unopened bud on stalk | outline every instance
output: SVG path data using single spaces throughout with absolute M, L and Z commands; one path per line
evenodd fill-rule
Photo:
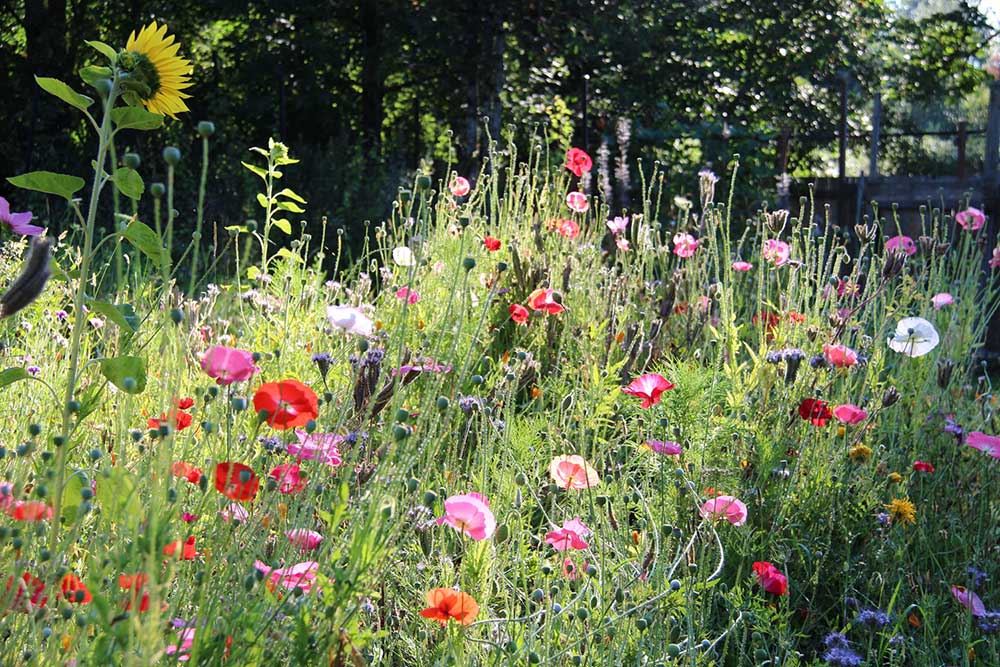
M 176 166 L 181 161 L 181 153 L 178 148 L 170 146 L 163 149 L 163 160 L 170 166 Z
M 155 182 L 151 184 L 149 189 L 150 193 L 153 197 L 158 199 L 163 197 L 165 195 L 166 189 L 164 184 L 159 182 Z
M 213 122 L 207 121 L 200 121 L 197 126 L 197 132 L 202 138 L 206 138 L 212 136 L 215 132 L 215 127 Z
M 882 274 L 883 279 L 887 281 L 895 277 L 901 273 L 905 265 L 906 259 L 905 251 L 898 250 L 887 253 L 883 267 Z
M 127 167 L 131 169 L 136 170 L 140 167 L 141 163 L 141 158 L 137 153 L 128 152 L 123 157 L 123 164 Z

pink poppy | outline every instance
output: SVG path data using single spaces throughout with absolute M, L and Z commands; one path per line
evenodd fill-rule
M 200 517 L 197 515 L 185 512 L 181 516 L 182 521 L 189 523 L 195 522 Z
M 458 197 L 463 197 L 469 193 L 471 189 L 470 182 L 465 177 L 459 176 L 455 176 L 449 184 L 449 189 L 453 196 Z
M 986 615 L 985 605 L 976 593 L 968 590 L 964 586 L 951 585 L 951 593 L 962 606 L 971 611 L 972 616 L 981 617 Z
M 193 646 L 195 633 L 195 627 L 178 629 L 177 636 L 179 644 L 170 644 L 165 647 L 164 653 L 168 655 L 177 655 L 178 662 L 187 662 L 190 658 L 190 652 Z
M 586 213 L 589 209 L 590 205 L 587 196 L 583 193 L 578 191 L 574 191 L 566 194 L 566 203 L 569 208 L 575 212 L 580 213 Z
M 889 252 L 900 251 L 904 252 L 907 256 L 911 256 L 917 253 L 917 247 L 912 238 L 904 235 L 899 235 L 890 238 L 885 242 L 885 249 Z
M 787 577 L 771 563 L 767 562 L 755 562 L 752 567 L 758 578 L 758 583 L 766 592 L 781 596 L 788 594 Z
M 558 551 L 563 551 L 571 549 L 576 550 L 586 549 L 589 545 L 584 538 L 590 534 L 590 529 L 577 517 L 568 521 L 565 521 L 561 527 L 547 533 L 545 539 L 546 542 Z
M 576 177 L 582 177 L 583 173 L 590 171 L 593 163 L 591 158 L 584 150 L 573 147 L 568 150 L 566 156 L 565 168 L 572 172 Z
M 452 365 L 441 364 L 430 357 L 419 357 L 411 363 L 403 365 L 392 370 L 392 375 L 396 376 L 401 374 L 406 375 L 412 373 L 449 373 L 452 369 Z
M 736 498 L 732 496 L 723 495 L 707 500 L 700 508 L 699 512 L 703 518 L 715 520 L 723 519 L 735 526 L 742 526 L 746 521 L 748 514 L 746 505 Z
M 478 493 L 449 496 L 445 501 L 445 515 L 437 519 L 437 524 L 441 525 L 446 523 L 454 529 L 464 533 L 471 538 L 478 541 L 489 539 L 495 532 L 497 525 L 494 515 L 489 508 L 489 504 L 485 497 Z
M 861 423 L 868 417 L 868 413 L 864 409 L 852 404 L 845 404 L 835 407 L 832 412 L 834 417 L 843 424 L 854 425 Z
M 689 234 L 685 233 L 678 233 L 673 236 L 673 245 L 674 243 L 673 253 L 679 257 L 684 258 L 688 258 L 694 255 L 699 245 L 699 241 Z
M 6 225 L 13 233 L 25 236 L 36 236 L 44 232 L 44 228 L 30 224 L 33 217 L 32 212 L 25 212 L 15 213 L 10 211 L 9 203 L 4 197 L 0 197 L 0 224 Z
M 986 219 L 984 212 L 976 208 L 970 207 L 956 214 L 956 222 L 964 229 L 968 231 L 976 231 L 982 228 Z
M 249 517 L 249 512 L 238 503 L 231 503 L 228 508 L 224 509 L 219 512 L 220 517 L 226 522 L 232 522 L 245 523 Z
M 577 238 L 580 232 L 580 227 L 575 221 L 568 219 L 558 219 L 555 224 L 555 228 L 558 233 L 566 238 L 573 239 Z
M 618 235 L 625 231 L 629 223 L 629 216 L 618 216 L 606 221 L 606 224 L 613 235 L 617 236 Z
M 409 304 L 414 304 L 418 302 L 420 297 L 418 292 L 405 286 L 397 290 L 395 294 L 396 298 Z
M 993 249 L 991 258 L 988 263 L 990 268 L 996 270 L 994 269 L 1000 268 L 1000 245 L 999 245 Z
M 839 368 L 844 368 L 853 366 L 857 363 L 858 359 L 857 353 L 852 349 L 844 345 L 838 344 L 827 344 L 822 347 L 824 357 L 829 365 Z
M 673 389 L 675 385 L 665 379 L 662 375 L 655 373 L 648 373 L 642 375 L 635 379 L 626 387 L 622 388 L 622 392 L 629 395 L 641 398 L 641 408 L 646 409 L 658 403 L 663 392 Z
M 644 445 L 654 452 L 664 455 L 678 456 L 683 453 L 682 447 L 679 443 L 671 441 L 647 440 Z
M 252 353 L 244 350 L 222 346 L 213 346 L 207 350 L 201 359 L 201 369 L 210 377 L 216 379 L 217 384 L 225 386 L 248 380 L 261 370 L 254 363 Z
M 954 303 L 954 299 L 952 295 L 948 293 L 939 293 L 931 298 L 931 302 L 936 311 L 937 310 Z
M 622 237 L 617 237 L 615 240 L 616 247 L 623 252 L 628 252 L 630 249 L 630 242 L 626 238 Z
M 1000 458 L 1000 437 L 988 435 L 979 431 L 975 431 L 968 434 L 965 441 L 966 445 L 987 453 L 994 458 Z
M 548 314 L 554 315 L 562 312 L 566 308 L 560 303 L 555 300 L 555 293 L 553 289 L 549 288 L 538 288 L 531 293 L 527 300 L 527 305 L 532 309 L 538 311 L 543 311 Z
M 548 471 L 557 487 L 567 490 L 582 490 L 595 486 L 600 483 L 600 478 L 596 470 L 582 457 L 578 455 L 563 455 L 552 458 Z
M 33 522 L 48 520 L 52 519 L 53 515 L 53 508 L 43 501 L 25 501 L 15 500 L 6 510 L 7 514 L 16 521 Z
M 310 433 L 296 428 L 295 433 L 298 439 L 298 443 L 287 443 L 286 450 L 289 454 L 297 456 L 299 460 L 317 460 L 333 467 L 339 467 L 343 462 L 338 446 L 344 441 L 344 437 L 338 434 L 328 433 Z
M 298 528 L 284 532 L 290 543 L 298 547 L 304 552 L 317 549 L 324 538 L 320 533 L 312 530 Z
M 588 566 L 588 562 L 584 560 L 581 566 L 577 566 L 572 559 L 567 557 L 563 562 L 563 573 L 569 580 L 574 580 L 582 576 L 582 572 L 585 571 Z
M 269 477 L 277 482 L 278 486 L 278 491 L 283 494 L 294 494 L 302 491 L 305 487 L 307 483 L 305 477 L 301 475 L 301 470 L 298 465 L 290 464 L 282 464 L 275 467 L 270 473 Z
M 307 594 L 315 581 L 319 566 L 318 562 L 308 561 L 299 563 L 286 568 L 272 568 L 261 561 L 257 560 L 254 565 L 257 570 L 261 571 L 274 587 L 281 586 L 288 590 L 300 589 Z
M 790 257 L 791 251 L 790 244 L 776 239 L 767 239 L 764 243 L 761 252 L 762 256 L 765 261 L 771 262 L 774 266 L 779 267 L 787 263 Z
M 732 263 L 732 270 L 739 272 L 747 272 L 752 270 L 753 266 L 751 263 L 743 261 L 736 261 Z
M 509 307 L 510 318 L 517 324 L 526 326 L 530 315 L 528 309 L 519 304 L 511 304 Z

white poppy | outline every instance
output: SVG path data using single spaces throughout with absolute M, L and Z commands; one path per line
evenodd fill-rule
M 931 323 L 923 318 L 915 317 L 901 319 L 897 325 L 895 333 L 887 341 L 890 348 L 896 351 L 911 357 L 919 357 L 925 355 L 934 349 L 940 342 L 939 334 Z
M 338 306 L 332 305 L 327 307 L 327 316 L 332 326 L 342 329 L 347 333 L 350 333 L 368 337 L 372 335 L 374 331 L 374 322 L 364 314 L 360 308 L 348 306 Z
M 392 254 L 393 259 L 396 264 L 403 267 L 413 267 L 416 263 L 412 251 L 407 246 L 400 246 L 393 249 Z

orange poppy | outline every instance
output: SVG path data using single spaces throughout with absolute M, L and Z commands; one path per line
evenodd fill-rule
M 268 426 L 281 430 L 302 426 L 318 417 L 318 397 L 312 389 L 297 380 L 289 379 L 273 383 L 264 383 L 256 392 L 253 400 L 255 409 L 259 414 L 262 410 L 266 412 Z
M 471 596 L 466 593 L 448 588 L 436 588 L 427 592 L 426 597 L 429 606 L 420 612 L 420 616 L 437 621 L 445 626 L 449 620 L 454 620 L 463 625 L 469 625 L 474 621 L 479 612 L 479 605 Z

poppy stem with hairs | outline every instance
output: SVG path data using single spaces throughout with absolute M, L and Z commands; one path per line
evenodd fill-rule
M 75 399 L 82 333 L 87 320 L 83 312 L 86 288 L 89 282 L 94 241 L 94 231 L 100 193 L 107 180 L 104 168 L 113 133 L 111 113 L 118 95 L 118 76 L 114 72 L 111 87 L 104 102 L 102 120 L 98 133 L 98 150 L 87 216 L 84 228 L 84 242 L 81 256 L 78 281 L 74 302 L 74 320 L 70 348 L 70 361 L 67 372 L 64 402 L 62 409 L 62 441 L 56 452 L 56 477 L 53 501 L 53 526 L 49 533 L 49 549 L 54 553 L 61 523 L 62 498 L 64 489 L 66 456 L 73 425 L 73 416 L 76 411 Z

